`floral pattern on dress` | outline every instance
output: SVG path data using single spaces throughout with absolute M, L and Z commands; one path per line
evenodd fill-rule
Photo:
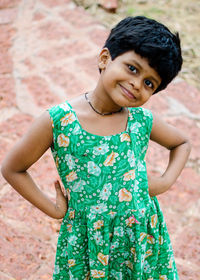
M 128 108 L 129 112 L 126 130 L 118 134 L 106 136 L 102 136 L 91 134 L 82 128 L 74 110 L 67 101 L 49 109 L 53 132 L 53 143 L 51 150 L 60 176 L 68 197 L 68 209 L 60 228 L 54 267 L 53 280 L 90 280 L 95 279 L 116 280 L 179 280 L 170 240 L 162 212 L 156 197 L 149 198 L 148 189 L 148 182 L 145 158 L 152 126 L 152 115 L 149 110 L 141 108 Z

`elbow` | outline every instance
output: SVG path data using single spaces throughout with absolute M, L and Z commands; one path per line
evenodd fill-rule
M 5 180 L 8 181 L 10 176 L 12 172 L 12 171 L 9 167 L 9 165 L 5 159 L 2 163 L 1 168 L 1 173 Z
M 189 139 L 184 139 L 184 141 L 182 141 L 182 142 L 175 146 L 168 147 L 168 151 L 169 149 L 170 151 L 175 150 L 175 149 L 180 147 L 184 147 L 187 153 L 190 154 L 192 147 L 191 143 Z
M 187 140 L 186 142 L 188 154 L 190 154 L 192 148 L 192 144 L 191 144 L 190 140 Z
M 184 144 L 189 155 L 190 151 L 191 153 L 192 145 L 190 139 L 186 138 L 188 139 L 185 139 L 184 143 L 183 141 L 183 146 Z
M 3 162 L 1 166 L 1 172 L 2 176 L 6 179 L 8 174 L 8 168 L 7 168 L 5 163 Z

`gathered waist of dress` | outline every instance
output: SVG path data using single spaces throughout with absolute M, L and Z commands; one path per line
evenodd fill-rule
M 126 216 L 133 217 L 133 222 L 137 218 L 138 219 L 140 220 L 144 218 L 147 218 L 151 212 L 152 208 L 156 208 L 155 206 L 154 199 L 150 199 L 149 204 L 148 202 L 145 206 L 140 204 L 140 207 L 127 207 L 127 205 L 109 205 L 105 203 L 101 203 L 92 205 L 77 204 L 69 203 L 68 209 L 66 214 L 64 218 L 65 219 L 73 221 L 79 220 L 81 219 L 83 224 L 87 224 L 87 221 L 90 220 L 96 219 L 98 217 L 100 219 L 107 220 L 108 222 L 113 219 L 117 216 L 122 218 Z

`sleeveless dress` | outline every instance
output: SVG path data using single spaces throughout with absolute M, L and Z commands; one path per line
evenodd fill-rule
M 141 108 L 128 108 L 129 112 L 126 130 L 118 134 L 107 136 L 102 136 L 91 134 L 82 128 L 75 112 L 68 101 L 48 109 L 53 129 L 53 144 L 51 148 L 58 172 L 69 197 L 68 211 L 62 221 L 58 239 L 53 280 L 87 280 L 91 279 L 118 280 L 178 280 L 178 276 L 171 245 L 164 218 L 156 197 L 150 198 L 148 191 L 148 182 L 145 158 L 153 121 L 152 114 L 149 110 Z

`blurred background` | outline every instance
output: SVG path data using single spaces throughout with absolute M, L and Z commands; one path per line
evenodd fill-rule
M 200 19 L 200 2 L 196 0 L 189 1 L 185 0 L 136 0 L 132 1 L 112 0 L 85 1 L 73 0 L 0 0 L 0 162 L 16 142 L 28 129 L 36 117 L 51 106 L 57 104 L 84 92 L 93 89 L 99 76 L 97 65 L 97 57 L 111 28 L 120 20 L 126 16 L 144 15 L 160 21 L 165 24 L 173 31 L 179 32 L 181 38 L 184 62 L 182 71 L 167 89 L 155 96 L 148 102 L 147 107 L 154 111 L 159 112 L 164 119 L 184 132 L 190 137 L 192 145 L 192 152 L 185 168 L 175 184 L 167 193 L 158 197 L 166 220 L 172 243 L 181 280 L 193 280 L 199 279 L 200 271 L 199 261 L 200 241 L 200 223 L 199 219 L 200 205 L 199 191 L 200 181 L 200 115 L 199 111 L 200 97 L 199 79 L 200 75 Z M 45 280 L 50 279 L 53 271 L 57 240 L 61 221 L 52 219 L 48 217 L 22 198 L 10 187 L 0 175 L 0 280 Z M 54 201 L 55 197 L 53 182 L 58 176 L 50 151 L 47 151 L 41 159 L 30 168 L 30 173 L 43 191 Z M 150 143 L 147 159 L 149 172 L 156 175 L 161 175 L 167 164 L 168 152 L 154 143 Z

